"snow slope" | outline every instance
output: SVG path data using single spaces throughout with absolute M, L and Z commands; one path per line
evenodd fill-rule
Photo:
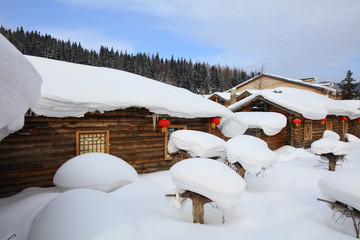
M 0 141 L 8 135 L 22 128 L 24 123 L 24 116 L 30 107 L 35 107 L 40 99 L 40 92 L 42 80 L 39 74 L 32 65 L 4 36 L 0 34 L 0 113 Z

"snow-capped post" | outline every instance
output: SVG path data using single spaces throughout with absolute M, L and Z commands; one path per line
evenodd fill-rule
M 211 118 L 211 123 L 213 124 L 211 124 L 213 129 L 215 129 L 215 127 L 221 123 L 220 119 L 216 117 L 212 117 L 214 118 Z
M 228 140 L 226 144 L 227 154 L 227 160 L 229 164 L 235 167 L 238 174 L 242 177 L 244 177 L 246 171 L 253 173 L 259 173 L 260 171 L 270 167 L 279 159 L 279 156 L 268 148 L 268 144 L 264 141 L 258 138 L 252 136 L 246 135 L 239 135 Z
M 239 199 L 245 189 L 246 184 L 243 178 L 242 178 L 231 169 L 221 162 L 215 160 L 204 158 L 190 158 L 177 163 L 171 167 L 169 173 L 176 187 L 175 194 L 167 194 L 166 196 L 171 198 L 173 200 L 171 205 L 181 209 L 187 198 L 192 199 L 193 215 L 193 222 L 196 223 L 204 224 L 204 205 L 207 203 L 214 202 L 218 208 L 224 210 L 231 207 L 238 202 Z
M 178 130 L 171 134 L 168 144 L 167 150 L 172 159 L 173 164 L 185 159 L 197 157 L 214 159 L 222 161 L 226 158 L 226 142 L 222 139 L 212 134 L 204 132 L 193 130 Z
M 300 122 L 301 124 L 301 119 L 300 118 L 296 118 L 291 121 L 297 126 L 299 126 Z
M 355 231 L 356 238 L 360 238 L 360 192 L 357 184 L 360 180 L 360 170 L 349 170 L 328 175 L 323 178 L 319 181 L 318 185 L 321 190 L 322 194 L 328 201 L 317 197 L 317 200 L 327 203 L 335 213 L 334 212 L 333 219 L 336 212 L 340 214 L 336 221 L 342 218 L 348 218 L 352 220 Z
M 162 128 L 162 132 L 165 132 L 165 129 L 171 124 L 170 121 L 164 118 L 162 120 L 161 118 L 158 122 L 158 125 Z
M 340 136 L 336 133 L 332 131 L 328 130 L 325 130 L 323 134 L 323 138 L 320 139 L 316 141 L 311 144 L 311 150 L 317 155 L 322 156 L 320 157 L 328 160 L 328 167 L 329 171 L 335 171 L 335 168 L 338 163 L 344 159 L 348 152 L 350 147 L 348 143 L 341 141 L 340 140 Z

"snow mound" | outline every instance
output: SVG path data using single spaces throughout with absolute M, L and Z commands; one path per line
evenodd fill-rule
M 246 135 L 240 135 L 228 140 L 226 145 L 227 149 L 227 157 L 229 162 L 232 163 L 239 162 L 243 166 L 245 170 L 252 173 L 256 173 L 260 171 L 264 168 L 268 168 L 279 159 L 279 156 L 268 148 L 268 144 L 264 141 L 258 138 L 252 136 Z
M 347 142 L 355 143 L 356 141 L 356 143 L 360 142 L 360 139 L 357 137 L 351 134 L 347 133 L 345 133 L 345 138 Z
M 30 107 L 35 107 L 39 101 L 42 80 L 39 74 L 28 60 L 7 40 L 4 36 L 0 34 L 0 110 L 0 141 L 10 134 L 22 128 L 24 124 L 24 116 Z
M 274 112 L 238 112 L 233 114 L 235 115 L 242 119 L 248 126 L 248 128 L 255 128 L 262 129 L 266 135 L 271 136 L 278 134 L 286 125 L 287 123 L 287 118 L 282 114 Z
M 137 227 L 125 208 L 121 205 L 119 201 L 106 193 L 95 190 L 87 189 L 74 189 L 61 194 L 50 201 L 40 212 L 32 224 L 29 240 L 79 240 L 77 239 L 96 240 L 139 239 Z
M 247 123 L 246 123 L 238 116 L 234 114 L 233 113 L 232 117 L 222 118 L 220 125 L 218 125 L 218 127 L 221 131 L 223 135 L 229 138 L 239 135 L 240 135 L 244 134 L 248 127 Z
M 360 181 L 360 170 L 348 170 L 350 171 L 337 172 L 329 175 L 321 179 L 318 184 L 324 196 L 329 198 L 334 201 L 339 201 L 348 205 L 360 211 L 360 189 L 358 184 Z
M 334 139 L 335 138 L 323 138 L 316 141 L 311 144 L 311 150 L 316 154 L 321 155 L 319 154 L 324 154 L 331 153 L 335 155 L 347 155 L 350 149 L 350 145 L 348 143 Z
M 284 145 L 286 146 L 281 147 L 273 152 L 277 153 L 279 156 L 279 161 L 286 161 L 294 159 L 310 157 L 314 157 L 314 155 L 307 150 L 300 148 L 296 148 L 292 146 L 288 145 Z
M 171 134 L 170 139 L 168 145 L 168 151 L 170 154 L 174 154 L 182 150 L 186 151 L 191 157 L 196 157 L 207 158 L 218 157 L 222 158 L 226 157 L 226 142 L 222 139 L 214 135 L 207 133 L 199 131 L 191 130 L 179 130 Z
M 325 130 L 323 134 L 323 138 L 331 138 L 336 140 L 340 140 L 340 136 L 335 132 L 330 130 Z
M 79 155 L 65 162 L 57 171 L 53 179 L 54 184 L 61 190 L 67 190 L 75 188 L 90 188 L 108 192 L 115 190 L 123 186 L 131 183 L 135 181 L 137 177 L 137 172 L 133 167 L 118 157 L 104 153 L 88 153 Z
M 172 179 L 179 191 L 188 190 L 204 196 L 215 202 L 219 208 L 224 209 L 228 208 L 236 204 L 245 189 L 246 184 L 243 178 L 230 168 L 218 161 L 204 158 L 191 158 L 179 162 L 172 166 L 169 172 Z

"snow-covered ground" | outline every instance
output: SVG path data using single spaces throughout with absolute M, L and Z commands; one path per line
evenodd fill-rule
M 165 197 L 165 193 L 176 188 L 172 181 L 168 171 L 140 175 L 135 182 L 110 193 L 93 194 L 93 192 L 85 193 L 96 197 L 98 202 L 88 201 L 86 197 L 80 200 L 81 209 L 73 212 L 75 214 L 82 209 L 89 212 L 88 217 L 83 217 L 89 225 L 86 229 L 100 228 L 104 230 L 103 221 L 112 219 L 122 226 L 111 226 L 104 232 L 93 235 L 93 239 L 191 239 L 332 239 L 354 239 L 354 229 L 351 221 L 342 219 L 336 221 L 339 215 L 333 216 L 333 212 L 325 203 L 317 201 L 317 197 L 327 199 L 321 192 L 318 183 L 323 177 L 339 172 L 360 169 L 360 143 L 351 143 L 351 148 L 346 160 L 341 167 L 334 172 L 329 172 L 325 166 L 319 166 L 319 158 L 311 154 L 306 150 L 284 147 L 277 152 L 281 160 L 275 163 L 273 167 L 258 175 L 250 173 L 245 176 L 246 188 L 239 200 L 234 206 L 224 211 L 214 208 L 209 203 L 205 205 L 205 225 L 192 223 L 192 210 L 191 201 L 186 202 L 184 208 L 180 211 L 170 206 L 170 200 Z M 61 199 L 47 206 L 46 211 L 41 211 L 50 201 L 61 194 L 54 188 L 30 188 L 12 197 L 0 199 L 0 240 L 7 239 L 16 234 L 11 240 L 27 239 L 34 220 L 39 212 L 43 212 L 34 224 L 47 223 L 43 226 L 61 232 L 70 233 L 84 227 L 80 218 L 62 214 L 63 218 L 58 215 L 52 215 L 51 207 L 62 206 Z M 122 217 L 117 217 L 110 211 L 108 218 L 94 208 L 100 208 L 106 212 L 110 208 L 120 216 L 126 217 L 127 221 L 123 221 Z M 33 230 L 32 237 L 37 237 L 44 229 L 37 225 Z M 114 238 L 109 237 L 119 234 L 121 228 L 132 230 L 123 232 L 126 236 Z M 70 198 L 76 196 L 76 192 L 63 197 L 66 201 Z M 68 239 L 73 239 L 67 234 L 63 234 Z M 67 222 L 62 229 L 62 221 Z M 222 224 L 223 214 L 226 222 Z M 72 212 L 68 208 L 66 213 Z M 69 226 L 74 229 L 65 228 Z

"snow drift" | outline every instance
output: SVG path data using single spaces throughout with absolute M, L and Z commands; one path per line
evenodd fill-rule
M 89 188 L 96 189 L 107 192 L 113 191 L 123 186 L 131 183 L 135 181 L 137 177 L 137 172 L 133 167 L 123 160 L 115 156 L 104 153 L 88 153 L 79 155 L 65 162 L 57 171 L 53 179 L 54 185 L 56 185 L 59 190 L 67 190 L 75 188 Z

